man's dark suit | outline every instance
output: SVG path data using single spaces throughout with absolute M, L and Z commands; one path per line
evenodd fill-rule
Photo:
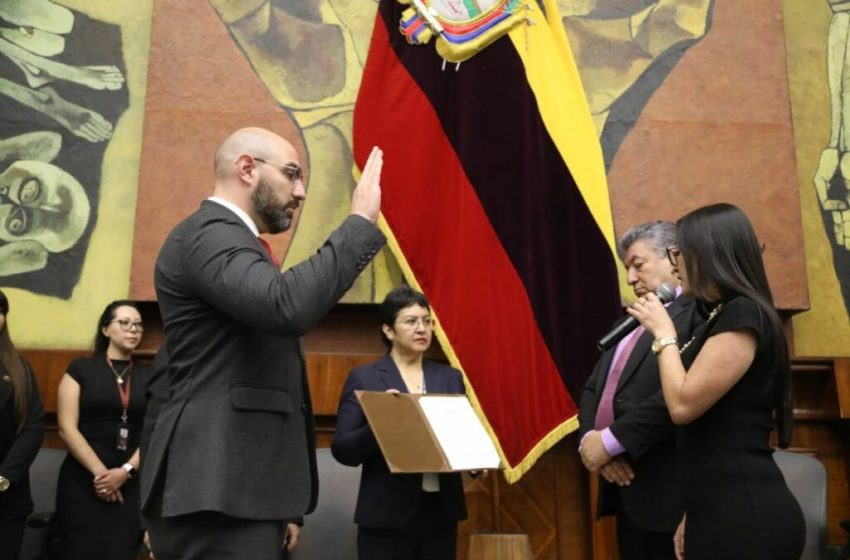
M 161 514 L 164 518 L 205 511 L 248 520 L 280 520 L 297 517 L 314 508 L 318 492 L 313 419 L 300 337 L 334 305 L 385 242 L 383 235 L 366 219 L 350 215 L 313 257 L 281 274 L 250 229 L 232 211 L 215 202 L 206 200 L 198 211 L 176 227 L 168 237 L 156 262 L 155 285 L 166 332 L 170 397 L 159 414 L 142 466 L 142 510 L 147 509 L 161 495 Z
M 382 391 L 393 389 L 407 393 L 407 387 L 390 355 L 381 360 L 355 369 L 350 372 L 343 389 L 338 411 L 336 432 L 332 445 L 332 454 L 342 464 L 353 466 L 363 465 L 360 487 L 354 520 L 358 526 L 366 528 L 398 528 L 411 522 L 417 512 L 422 491 L 422 474 L 391 474 L 354 393 L 357 390 Z M 460 372 L 448 366 L 425 360 L 423 364 L 425 386 L 428 393 L 466 393 Z M 440 494 L 446 519 L 454 522 L 467 518 L 461 475 L 457 473 L 439 474 Z
M 612 433 L 626 450 L 625 454 L 634 470 L 635 478 L 629 486 L 621 487 L 607 482 L 600 477 L 598 516 L 624 514 L 633 525 L 645 531 L 673 533 L 680 522 L 684 509 L 676 487 L 675 429 L 660 391 L 660 380 L 657 360 L 651 349 L 653 338 L 649 332 L 644 332 L 637 341 L 625 365 L 616 390 L 613 403 L 614 421 L 610 428 Z M 603 353 L 582 393 L 580 403 L 580 433 L 582 437 L 593 428 L 597 412 L 616 347 Z M 693 299 L 681 295 L 666 308 L 674 323 L 680 343 L 684 344 L 689 340 Z

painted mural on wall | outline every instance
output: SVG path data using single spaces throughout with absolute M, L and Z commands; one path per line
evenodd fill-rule
M 850 315 L 850 130 L 850 54 L 847 49 L 850 44 L 850 2 L 829 2 L 832 13 L 826 39 L 826 74 L 830 97 L 830 119 L 829 137 L 825 147 L 821 152 L 817 168 L 814 173 L 813 181 L 826 233 L 829 240 L 833 256 L 833 265 L 838 278 L 845 307 Z
M 609 167 L 621 143 L 639 117 L 645 104 L 688 49 L 704 37 L 710 28 L 714 0 L 660 0 L 653 2 L 638 0 L 558 0 L 563 22 L 581 76 L 592 115 L 599 134 L 607 167 Z
M 210 0 L 259 78 L 276 101 L 289 112 L 299 128 L 309 158 L 308 195 L 283 264 L 285 268 L 310 257 L 348 213 L 351 193 L 356 183 L 352 170 L 352 116 L 378 3 L 349 0 L 316 0 L 303 2 L 240 0 Z M 347 294 L 344 301 L 353 302 L 380 301 L 388 290 L 401 281 L 400 270 L 388 251 L 382 251 Z
M 34 293 L 69 298 L 79 279 L 87 253 L 90 234 L 96 222 L 103 158 L 116 122 L 128 106 L 120 29 L 48 0 L 0 0 L 0 93 L 3 109 L 0 119 L 0 285 L 21 288 Z
M 284 261 L 284 268 L 309 257 L 347 213 L 356 178 L 352 175 L 351 142 L 353 109 L 368 48 L 377 3 L 351 0 L 318 0 L 295 2 L 280 0 L 209 0 L 267 90 L 292 116 L 300 130 L 309 158 L 308 196 Z M 659 0 L 648 3 L 642 0 L 559 0 L 559 5 L 609 166 L 622 140 L 639 116 L 642 107 L 689 47 L 699 41 L 710 29 L 713 0 Z M 379 302 L 388 290 L 401 281 L 400 270 L 389 251 L 383 251 L 343 300 L 349 302 Z
M 847 129 L 850 124 L 850 57 L 850 4 L 828 0 L 805 4 L 784 0 L 784 13 L 789 82 L 792 94 L 798 177 L 804 219 L 807 262 L 812 310 L 793 319 L 797 355 L 816 356 L 848 356 L 850 352 L 850 140 Z

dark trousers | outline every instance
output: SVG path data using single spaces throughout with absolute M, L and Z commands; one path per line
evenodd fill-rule
M 157 560 L 240 560 L 244 559 L 259 560 L 280 560 L 282 555 L 283 531 L 283 521 L 265 521 L 236 518 L 217 512 L 206 511 L 170 517 L 161 517 L 161 494 L 143 515 L 150 535 L 152 548 Z
M 18 560 L 25 526 L 26 518 L 22 517 L 17 519 L 5 521 L 0 519 L 0 560 Z
M 359 560 L 454 560 L 456 556 L 457 540 L 457 522 L 446 519 L 439 493 L 430 493 L 422 492 L 419 509 L 413 520 L 408 524 L 399 528 L 379 529 L 359 527 L 357 539 Z
M 617 516 L 617 534 L 618 546 L 621 560 L 675 560 L 673 541 L 673 533 L 648 531 L 640 528 L 633 524 L 622 511 Z

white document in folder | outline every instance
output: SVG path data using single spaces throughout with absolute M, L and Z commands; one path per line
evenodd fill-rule
M 472 470 L 497 469 L 500 465 L 500 459 L 495 447 L 468 400 L 462 396 L 421 396 L 419 400 L 419 404 L 449 463 L 452 470 Z

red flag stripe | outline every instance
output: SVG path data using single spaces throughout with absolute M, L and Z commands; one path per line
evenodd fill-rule
M 453 351 L 477 395 L 482 410 L 503 445 L 503 453 L 511 465 L 518 465 L 537 443 L 556 430 L 577 410 L 563 385 L 561 377 L 542 336 L 522 282 L 491 225 L 443 129 L 433 107 L 391 49 L 384 24 L 377 19 L 355 113 L 354 128 L 356 162 L 362 166 L 372 145 L 380 143 L 385 152 L 382 212 L 408 262 L 412 274 L 430 300 Z M 408 111 L 403 121 L 394 120 L 394 112 L 386 110 L 388 100 Z M 511 371 L 509 364 L 522 364 L 526 371 Z

